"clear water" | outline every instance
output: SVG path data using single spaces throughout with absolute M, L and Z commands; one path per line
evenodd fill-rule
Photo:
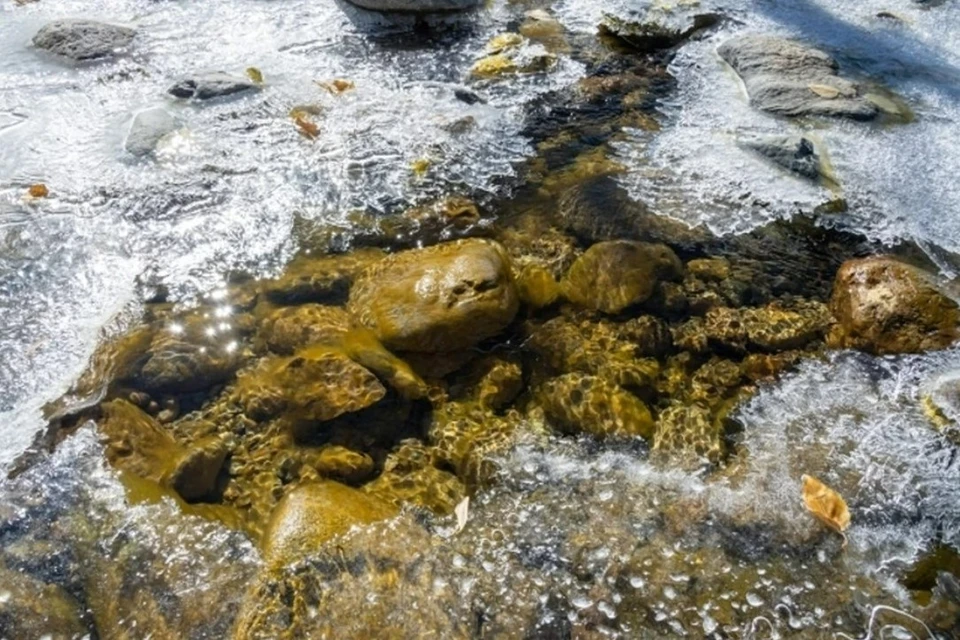
M 490 86 L 469 80 L 469 70 L 490 38 L 516 22 L 525 7 L 497 0 L 472 16 L 444 19 L 432 40 L 412 35 L 412 20 L 386 21 L 333 1 L 215 0 L 199 3 L 122 0 L 40 2 L 27 5 L 0 4 L 0 415 L 0 467 L 22 452 L 42 423 L 39 407 L 68 389 L 102 333 L 120 331 L 136 314 L 136 275 L 150 270 L 163 278 L 184 303 L 214 287 L 235 266 L 274 272 L 294 252 L 290 230 L 298 217 L 340 224 L 354 208 L 388 212 L 453 188 L 498 195 L 511 189 L 517 164 L 535 152 L 522 133 L 524 106 L 541 94 L 571 86 L 584 72 L 584 66 L 563 54 L 555 71 Z M 617 149 L 628 191 L 663 214 L 732 234 L 811 208 L 836 194 L 778 172 L 732 144 L 737 132 L 808 133 L 823 142 L 851 210 L 828 221 L 886 242 L 908 237 L 935 251 L 960 252 L 960 186 L 960 11 L 953 0 L 934 8 L 875 0 L 755 0 L 723 3 L 732 21 L 682 49 L 670 66 L 679 86 L 662 110 L 664 129 L 655 135 L 633 130 Z M 818 529 L 798 502 L 800 474 L 816 474 L 847 497 L 854 515 L 844 569 L 857 575 L 880 575 L 897 598 L 890 571 L 910 563 L 936 536 L 960 546 L 959 467 L 919 410 L 919 388 L 960 368 L 960 354 L 946 352 L 886 360 L 848 353 L 814 363 L 759 394 L 739 410 L 747 456 L 737 477 L 722 482 L 650 465 L 629 452 L 597 452 L 579 443 L 555 442 L 545 448 L 521 449 L 503 465 L 512 482 L 482 498 L 454 548 L 462 562 L 445 545 L 429 552 L 439 580 L 467 591 L 477 582 L 530 601 L 553 592 L 607 619 L 622 615 L 623 586 L 662 590 L 655 619 L 695 637 L 720 625 L 710 607 L 682 614 L 669 604 L 685 580 L 666 587 L 638 571 L 602 594 L 580 592 L 569 565 L 510 575 L 525 536 L 570 537 L 570 527 L 609 523 L 609 546 L 589 561 L 601 574 L 671 500 L 697 500 L 716 521 L 745 513 L 784 540 L 802 539 Z M 175 512 L 171 505 L 128 507 L 119 481 L 103 466 L 92 432 L 82 431 L 49 460 L 15 482 L 0 483 L 0 493 L 25 528 L 40 528 L 54 516 L 19 503 L 30 493 L 43 508 L 101 514 L 88 546 L 133 530 L 147 547 L 180 563 L 172 581 L 183 589 L 213 589 L 248 578 L 258 559 L 239 537 Z M 855 123 L 803 124 L 773 118 L 749 108 L 738 81 L 714 53 L 724 38 L 752 30 L 794 36 L 834 52 L 846 74 L 871 77 L 907 99 L 917 118 L 910 124 L 880 127 Z M 131 58 L 73 69 L 30 50 L 29 40 L 42 23 L 69 15 L 136 25 L 140 33 Z M 209 68 L 242 75 L 250 65 L 263 71 L 265 91 L 200 106 L 177 103 L 164 90 L 184 74 Z M 135 161 L 122 151 L 123 138 L 135 112 L 162 105 L 184 124 L 155 161 Z M 604 10 L 626 16 L 646 3 L 558 0 L 552 9 L 571 33 L 591 34 Z M 771 618 L 787 592 L 809 582 L 798 573 L 793 581 L 753 587 L 742 603 Z M 301 137 L 287 113 L 303 103 L 319 105 L 321 137 L 312 142 Z M 823 630 L 831 624 L 795 594 L 788 627 Z M 228 553 L 237 559 L 233 573 L 214 580 L 201 571 L 208 561 Z M 355 82 L 356 90 L 333 97 L 314 83 L 340 76 Z M 464 84 L 486 96 L 487 104 L 465 105 L 453 95 Z M 52 196 L 33 203 L 22 198 L 28 184 L 47 183 Z M 444 126 L 468 114 L 477 122 L 467 133 L 453 134 Z M 415 177 L 409 165 L 424 157 L 432 162 L 426 177 Z M 894 10 L 903 21 L 876 18 L 879 10 Z M 586 503 L 596 510 L 589 519 L 575 517 Z M 835 575 L 823 568 L 813 578 Z

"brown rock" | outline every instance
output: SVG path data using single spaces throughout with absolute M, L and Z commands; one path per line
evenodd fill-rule
M 291 564 L 320 550 L 331 539 L 347 532 L 354 526 L 368 524 L 393 517 L 398 512 L 393 506 L 365 493 L 333 481 L 323 481 L 299 486 L 284 497 L 277 505 L 266 528 L 262 542 L 264 555 L 268 562 L 279 565 Z
M 667 245 L 617 240 L 597 243 L 589 248 L 572 266 L 561 283 L 564 294 L 570 301 L 578 305 L 611 314 L 616 314 L 628 307 L 644 302 L 652 295 L 655 286 L 659 280 L 674 280 L 681 276 L 684 265 Z
M 512 320 L 518 309 L 519 301 L 506 253 L 500 245 L 489 241 L 471 239 L 398 253 L 387 257 L 367 270 L 359 277 L 352 290 L 348 308 L 355 319 L 371 330 L 388 349 L 424 352 L 453 351 L 470 346 L 503 330 Z
M 897 261 L 886 255 L 846 261 L 838 271 L 829 307 L 838 322 L 828 336 L 828 345 L 835 348 L 854 348 L 877 354 L 906 353 L 945 348 L 958 338 L 958 304 L 938 290 L 933 277 L 917 268 Z
M 201 500 L 213 493 L 217 477 L 227 454 L 226 446 L 218 439 L 211 437 L 202 439 L 189 447 L 182 446 L 153 418 L 126 400 L 118 399 L 102 404 L 103 416 L 99 426 L 106 440 L 106 454 L 109 462 L 118 468 L 175 490 L 187 501 Z
M 650 439 L 653 435 L 655 426 L 652 416 L 644 403 L 634 395 L 598 377 L 572 373 L 546 382 L 540 392 L 539 398 L 548 417 L 563 431 L 570 433 L 585 433 L 599 438 L 612 437 L 634 437 L 639 436 Z

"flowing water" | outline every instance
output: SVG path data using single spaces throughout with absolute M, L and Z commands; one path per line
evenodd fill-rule
M 355 212 L 386 216 L 445 194 L 465 194 L 494 209 L 523 187 L 524 164 L 541 152 L 532 123 L 564 119 L 560 105 L 589 70 L 596 27 L 606 12 L 630 19 L 651 4 L 644 0 L 493 1 L 469 15 L 433 18 L 428 31 L 413 17 L 382 17 L 338 0 L 213 0 L 200 3 L 147 0 L 41 1 L 0 6 L 0 468 L 9 465 L 45 426 L 42 407 L 65 393 L 83 370 L 98 341 L 134 326 L 141 315 L 143 282 L 163 281 L 171 300 L 186 307 L 204 299 L 238 269 L 260 277 L 278 273 L 299 249 L 295 229 L 304 222 L 336 229 L 349 243 Z M 521 443 L 500 458 L 497 484 L 475 496 L 462 532 L 450 516 L 416 529 L 413 515 L 350 534 L 344 554 L 394 560 L 417 549 L 401 591 L 365 574 L 316 580 L 331 595 L 309 615 L 333 620 L 320 637 L 362 637 L 381 624 L 399 637 L 516 637 L 523 628 L 542 637 L 927 638 L 931 631 L 911 617 L 932 585 L 907 589 L 903 576 L 937 545 L 960 549 L 960 465 L 953 442 L 930 426 L 922 398 L 960 370 L 960 351 L 891 357 L 842 352 L 803 361 L 796 370 L 768 383 L 733 410 L 737 453 L 719 473 L 670 467 L 647 459 L 645 448 L 556 437 Z M 687 42 L 666 65 L 673 81 L 656 96 L 656 129 L 626 126 L 611 140 L 609 156 L 624 168 L 615 180 L 653 212 L 724 235 L 743 234 L 842 196 L 848 209 L 817 221 L 883 243 L 914 242 L 950 277 L 960 250 L 960 8 L 956 1 L 705 0 L 694 6 L 726 16 L 717 27 Z M 177 508 L 171 500 L 133 504 L 126 485 L 105 462 L 92 425 L 84 426 L 18 477 L 0 481 L 0 567 L 64 589 L 92 611 L 118 594 L 150 592 L 164 612 L 205 639 L 227 637 L 263 562 L 247 537 Z M 768 116 L 750 107 L 738 78 L 716 55 L 717 45 L 735 34 L 759 31 L 794 37 L 835 54 L 845 74 L 868 78 L 899 96 L 913 111 L 908 123 L 801 122 Z M 471 79 L 470 70 L 491 38 L 520 24 L 530 9 L 546 9 L 564 26 L 568 46 L 551 48 L 558 61 L 550 71 L 491 81 Z M 69 66 L 29 46 L 38 27 L 60 17 L 81 17 L 137 26 L 138 37 L 130 55 L 105 63 Z M 814 184 L 779 171 L 732 143 L 743 132 L 809 134 L 825 148 L 838 185 Z M 201 105 L 174 101 L 165 90 L 182 76 L 203 69 L 242 74 L 250 66 L 263 72 L 263 90 Z M 799 496 L 801 474 L 815 475 L 845 496 L 853 515 L 845 549 L 804 512 Z M 123 141 L 136 113 L 161 105 L 181 123 L 148 161 L 123 153 Z M 306 139 L 287 114 L 300 105 L 318 106 L 319 139 Z M 176 632 L 141 628 L 118 611 L 115 623 L 131 637 L 176 637 Z M 355 89 L 335 96 L 318 83 L 348 77 Z M 29 595 L 0 581 L 0 607 Z M 28 185 L 43 182 L 51 189 L 47 199 L 25 198 Z M 485 99 L 463 101 L 465 89 Z M 469 115 L 471 128 L 453 126 Z

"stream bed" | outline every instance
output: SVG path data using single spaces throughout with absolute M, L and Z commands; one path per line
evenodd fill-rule
M 344 0 L 38 0 L 0 3 L 0 490 L 0 639 L 55 638 L 946 638 L 960 638 L 960 309 L 955 278 L 960 265 L 960 7 L 955 0 L 614 0 L 492 0 L 468 11 L 428 16 L 367 11 Z M 80 18 L 136 29 L 131 41 L 92 61 L 72 61 L 39 47 L 34 35 L 52 20 Z M 804 475 L 818 478 L 842 501 L 850 526 L 804 503 Z M 211 99 L 177 96 L 213 73 L 240 89 Z

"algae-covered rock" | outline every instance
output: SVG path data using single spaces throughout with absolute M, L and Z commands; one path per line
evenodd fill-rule
M 371 477 L 375 470 L 374 462 L 369 455 L 337 445 L 329 445 L 318 448 L 303 448 L 298 451 L 302 463 L 317 472 L 320 477 L 332 479 L 351 484 L 357 484 Z
M 352 527 L 365 525 L 393 517 L 397 512 L 393 506 L 370 495 L 333 481 L 325 481 L 301 485 L 289 493 L 277 504 L 264 533 L 262 544 L 264 556 L 272 565 L 288 565 L 303 559 L 321 550 L 326 543 L 337 536 L 348 532 Z
M 382 473 L 378 478 L 363 487 L 364 491 L 399 506 L 406 504 L 413 504 L 441 515 L 452 513 L 454 509 L 466 496 L 466 489 L 463 483 L 453 474 L 437 467 L 438 457 L 421 440 L 409 439 L 401 442 L 399 446 L 387 456 Z
M 486 55 L 475 62 L 471 70 L 473 76 L 481 78 L 492 78 L 519 73 L 534 73 L 547 70 L 556 63 L 556 58 L 541 45 L 532 43 L 518 33 L 506 32 L 494 37 L 486 46 Z
M 723 458 L 725 451 L 722 426 L 714 417 L 709 409 L 702 405 L 682 402 L 673 402 L 659 413 L 653 440 L 652 450 L 668 456 L 675 461 L 704 459 L 716 464 Z
M 566 298 L 577 305 L 615 315 L 628 307 L 644 302 L 651 296 L 658 281 L 678 279 L 683 271 L 683 265 L 670 248 L 665 245 L 626 241 L 608 241 L 595 244 L 574 262 L 561 284 Z
M 111 464 L 118 468 L 174 489 L 187 501 L 201 500 L 211 495 L 215 488 L 217 478 L 227 454 L 226 446 L 217 438 L 208 438 L 200 440 L 187 447 L 180 444 L 157 421 L 128 401 L 119 399 L 102 404 L 103 417 L 98 426 L 106 441 L 106 455 Z
M 357 321 L 371 330 L 387 348 L 421 352 L 452 351 L 470 346 L 503 330 L 512 320 L 520 304 L 506 253 L 498 243 L 470 239 L 390 255 L 369 268 L 357 279 L 351 292 L 348 309 Z
M 9 569 L 0 564 L 0 636 L 11 639 L 46 638 L 53 640 L 69 640 L 91 636 L 84 607 L 62 587 L 45 583 L 24 573 Z
M 537 395 L 547 416 L 562 431 L 575 434 L 587 434 L 599 438 L 614 437 L 618 438 L 637 437 L 652 438 L 654 431 L 654 421 L 646 405 L 634 395 L 598 377 L 574 373 L 570 373 L 545 383 Z
M 561 295 L 561 287 L 553 275 L 542 266 L 535 264 L 528 264 L 520 269 L 516 279 L 518 292 L 521 301 L 532 309 L 537 310 L 553 304 Z
M 221 330 L 221 322 L 198 313 L 193 313 L 179 321 L 170 323 L 155 334 L 147 352 L 147 358 L 140 372 L 140 381 L 145 389 L 152 392 L 183 393 L 202 390 L 223 382 L 232 376 L 241 363 L 241 352 L 231 332 Z
M 681 348 L 696 352 L 707 352 L 713 349 L 738 353 L 753 351 L 777 352 L 802 348 L 817 340 L 821 340 L 830 329 L 833 319 L 826 306 L 816 301 L 795 300 L 788 305 L 777 302 L 758 308 L 742 308 L 718 307 L 709 309 L 703 318 L 693 318 L 674 329 L 674 341 Z
M 384 397 L 386 390 L 375 375 L 342 353 L 321 346 L 302 349 L 291 357 L 265 357 L 256 367 L 242 374 L 238 381 L 238 394 L 247 414 L 261 419 L 283 415 L 295 420 L 328 421 L 346 413 L 358 411 L 374 404 Z
M 939 290 L 932 276 L 916 268 L 886 256 L 875 256 L 846 261 L 838 270 L 830 303 L 830 309 L 838 322 L 828 336 L 828 345 L 834 348 L 854 348 L 877 354 L 906 353 L 945 348 L 958 339 L 958 304 Z
M 383 254 L 380 250 L 367 249 L 355 251 L 346 255 L 316 257 L 308 254 L 300 255 L 289 263 L 279 277 L 262 283 L 262 290 L 265 297 L 276 304 L 287 305 L 310 303 L 318 303 L 330 305 L 338 305 L 346 302 L 351 284 L 355 276 L 370 264 L 382 258 Z
M 522 365 L 514 359 L 488 356 L 473 362 L 462 378 L 457 380 L 451 387 L 451 394 L 460 397 L 473 397 L 481 406 L 497 411 L 505 408 L 519 395 L 524 386 Z

